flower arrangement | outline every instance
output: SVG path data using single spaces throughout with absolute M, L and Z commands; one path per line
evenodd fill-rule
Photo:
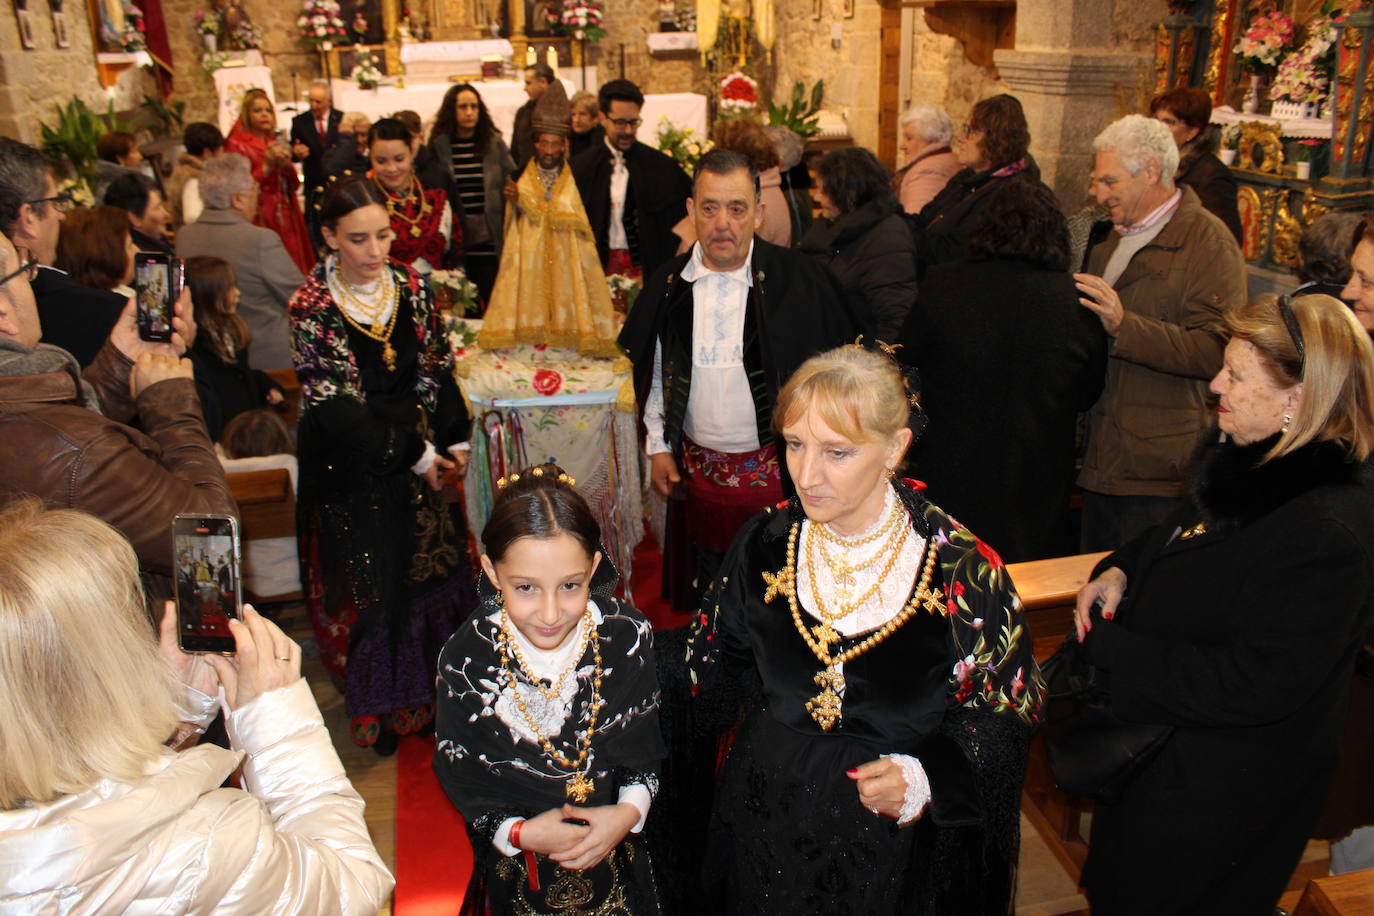
M 355 45 L 354 50 L 356 55 L 355 62 L 351 75 L 361 89 L 374 89 L 378 87 L 383 76 L 376 57 L 370 49 L 361 45 Z
M 57 195 L 68 195 L 76 207 L 94 207 L 97 202 L 90 188 L 82 177 L 77 176 L 64 179 L 57 185 Z
M 459 314 L 455 312 L 443 312 L 441 316 L 445 337 L 451 350 L 456 358 L 461 359 L 465 357 L 469 348 L 474 346 L 478 337 L 478 329 L 471 325 Z
M 216 50 L 218 51 L 208 52 L 202 55 L 201 60 L 201 66 L 204 73 L 207 77 L 212 77 L 217 70 L 227 65 L 229 61 L 229 53 Z
M 354 35 L 356 41 L 361 42 L 366 35 L 369 25 L 368 21 L 365 15 L 365 11 L 363 7 L 359 7 L 350 25 L 350 28 Z
M 1297 141 L 1295 153 L 1297 162 L 1312 162 L 1319 158 L 1320 148 L 1324 146 L 1325 140 L 1318 138 L 1306 138 Z
M 476 315 L 479 293 L 476 284 L 469 280 L 461 269 L 449 270 L 434 270 L 429 276 L 430 283 L 441 300 L 447 298 L 452 313 L 456 315 Z
M 304 44 L 324 50 L 330 50 L 336 41 L 343 41 L 347 34 L 344 23 L 340 17 L 340 4 L 335 0 L 306 0 L 297 19 L 298 38 Z
M 1241 68 L 1253 74 L 1266 75 L 1274 72 L 1285 52 L 1292 48 L 1295 37 L 1295 27 L 1291 17 L 1279 10 L 1271 10 L 1256 17 L 1234 47 L 1233 52 L 1239 55 Z
M 612 301 L 617 311 L 625 313 L 632 307 L 641 289 L 640 281 L 622 274 L 609 274 L 606 278 Z
M 595 43 L 606 36 L 603 13 L 599 0 L 562 0 L 561 8 L 549 7 L 546 12 L 548 26 L 556 33 Z
M 146 50 L 147 46 L 145 37 L 146 29 L 142 10 L 129 0 L 123 0 L 122 7 L 125 19 L 125 26 L 121 34 L 117 37 L 116 42 L 124 51 L 131 53 Z
M 679 6 L 674 13 L 674 23 L 679 31 L 686 32 L 695 32 L 697 25 L 697 18 L 695 6 Z
M 736 71 L 723 77 L 720 84 L 720 107 L 726 114 L 736 114 L 755 109 L 758 103 L 758 85 L 756 81 L 743 73 Z
M 244 50 L 261 48 L 264 36 L 264 30 L 245 18 L 234 26 L 232 38 L 237 47 Z
M 1335 52 L 1339 20 L 1331 15 L 1323 14 L 1317 16 L 1306 25 L 1307 36 L 1302 46 L 1280 63 L 1271 90 L 1272 97 L 1301 105 L 1319 106 L 1326 99 L 1335 65 Z
M 1221 130 L 1220 144 L 1222 149 L 1234 150 L 1238 149 L 1241 136 L 1241 130 L 1239 124 L 1235 123 L 1228 123 Z
M 681 166 L 690 173 L 694 170 L 697 162 L 704 154 L 714 147 L 709 139 L 699 138 L 692 127 L 678 128 L 665 115 L 660 117 L 658 126 L 657 139 L 659 150 L 672 158 Z
M 202 35 L 218 35 L 220 30 L 221 25 L 219 17 L 204 10 L 199 10 L 194 13 L 193 19 L 196 31 Z

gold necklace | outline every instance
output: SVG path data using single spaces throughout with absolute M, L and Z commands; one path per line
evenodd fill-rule
M 851 615 L 877 594 L 901 553 L 910 530 L 909 526 L 904 525 L 895 532 L 895 536 L 869 560 L 858 566 L 848 568 L 854 571 L 865 569 L 886 554 L 886 560 L 875 581 L 856 599 L 849 601 L 847 588 L 844 592 L 844 598 L 839 602 L 840 610 L 834 614 L 824 607 L 817 579 L 817 566 L 814 548 L 818 546 L 822 557 L 838 584 L 839 580 L 837 571 L 840 567 L 837 561 L 828 554 L 823 543 L 819 543 L 813 534 L 819 526 L 814 522 L 808 526 L 807 549 L 814 595 L 816 599 L 818 613 L 828 622 L 834 622 Z
M 383 192 L 386 199 L 386 208 L 390 218 L 410 225 L 410 236 L 417 238 L 424 234 L 420 224 L 429 216 L 432 206 L 424 194 L 416 176 L 412 173 L 406 192 L 396 196 L 374 176 L 374 181 Z M 418 198 L 419 212 L 415 218 L 407 217 L 401 210 L 413 195 Z
M 892 505 L 881 525 L 868 535 L 852 540 L 839 536 L 822 523 L 809 525 L 809 532 L 814 532 L 814 536 L 808 536 L 808 542 L 818 539 L 823 558 L 832 571 L 832 576 L 838 586 L 845 587 L 855 584 L 856 578 L 854 574 L 875 564 L 890 547 L 893 539 L 906 528 L 904 517 L 898 506 Z M 885 537 L 889 540 L 887 546 L 879 549 L 866 559 L 854 564 L 832 557 L 825 548 L 825 540 L 848 552 Z
M 382 344 L 382 357 L 388 371 L 394 371 L 396 364 L 396 352 L 391 344 L 390 339 L 399 314 L 399 287 L 394 281 L 389 268 L 384 267 L 381 282 L 381 296 L 378 304 L 372 304 L 363 299 L 339 273 L 337 269 L 332 273 L 337 281 L 337 289 L 354 308 L 373 319 L 370 325 L 361 324 L 350 316 L 342 304 L 338 304 L 339 312 L 350 325 L 366 336 Z M 388 299 L 391 305 L 390 317 L 381 330 L 377 330 L 378 318 L 385 311 Z M 332 291 L 336 285 L 330 285 Z
M 546 756 L 571 771 L 574 777 L 565 784 L 565 796 L 580 804 L 585 803 L 595 789 L 595 784 L 588 774 L 587 760 L 596 728 L 599 712 L 604 702 L 600 691 L 603 673 L 601 652 L 596 628 L 589 624 L 587 640 L 592 643 L 594 656 L 593 685 L 587 728 L 578 739 L 578 753 L 574 761 L 553 746 L 548 737 L 540 733 L 517 689 L 517 679 L 510 665 L 510 649 L 514 648 L 517 658 L 528 679 L 543 692 L 532 672 L 519 658 L 519 648 L 512 635 L 506 628 L 506 619 L 503 613 L 502 637 L 498 644 L 503 684 L 511 689 L 516 705 L 530 732 L 536 736 Z M 573 661 L 573 669 L 581 658 L 580 653 Z M 567 672 L 560 676 L 560 685 Z
M 859 643 L 837 655 L 830 654 L 829 646 L 842 640 L 841 634 L 825 622 L 808 629 L 802 618 L 796 595 L 797 569 L 796 549 L 800 530 L 800 521 L 792 525 L 789 535 L 786 565 L 776 573 L 762 572 L 766 589 L 763 599 L 767 604 L 780 594 L 786 597 L 795 626 L 812 653 L 826 667 L 813 677 L 813 683 L 822 689 L 820 693 L 806 702 L 805 707 L 815 722 L 827 733 L 841 717 L 845 679 L 838 666 L 860 656 L 881 643 L 902 626 L 923 606 L 928 612 L 946 612 L 941 588 L 930 589 L 937 556 L 933 537 L 927 539 L 924 567 L 914 594 L 900 612 Z
M 502 613 L 503 635 L 507 638 L 520 667 L 526 674 L 532 684 L 550 701 L 557 701 L 561 699 L 563 686 L 569 673 L 575 669 L 585 651 L 591 632 L 591 615 L 584 615 L 579 626 L 581 633 L 579 638 L 582 648 L 572 659 L 569 665 L 559 675 L 558 679 L 547 689 L 542 686 L 542 679 L 534 677 L 533 669 L 527 662 L 518 641 L 512 632 L 509 617 L 503 608 Z

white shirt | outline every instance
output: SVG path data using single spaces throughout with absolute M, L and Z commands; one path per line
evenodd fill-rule
M 580 628 L 573 630 L 561 645 L 551 650 L 540 649 L 524 637 L 518 629 L 512 628 L 513 635 L 528 666 L 527 674 L 554 683 L 586 646 L 580 638 L 582 632 Z M 642 831 L 652 798 L 646 786 L 635 784 L 620 788 L 616 803 L 629 803 L 640 812 L 640 817 L 631 830 L 632 834 Z M 493 838 L 493 844 L 502 855 L 513 856 L 520 851 L 509 842 L 510 830 L 518 818 L 507 818 L 499 826 Z M 530 733 L 527 724 L 518 716 L 505 717 L 498 708 L 497 714 L 524 739 L 537 744 L 537 737 Z M 577 690 L 577 677 L 568 677 L 564 683 L 563 704 L 565 709 L 570 709 Z M 594 600 L 589 600 L 588 605 L 594 625 L 600 625 L 604 618 Z M 500 625 L 501 611 L 488 617 L 495 624 Z M 553 730 L 562 730 L 562 720 L 556 723 L 546 723 Z
M 618 249 L 628 249 L 629 246 L 624 227 L 624 205 L 627 192 L 629 175 L 624 159 L 624 154 L 606 138 L 605 142 L 612 155 L 612 173 L 610 185 L 610 201 L 611 205 L 608 232 L 608 247 L 613 250 Z
M 716 272 L 704 263 L 700 242 L 693 245 L 691 256 L 679 276 L 692 284 L 693 305 L 692 354 L 692 374 L 683 433 L 696 444 L 719 452 L 738 453 L 754 451 L 760 447 L 756 411 L 743 360 L 744 319 L 749 289 L 752 284 L 752 243 L 742 266 L 730 272 Z M 645 407 L 646 454 L 671 451 L 664 438 L 664 412 L 661 363 L 661 342 L 656 343 L 651 387 Z

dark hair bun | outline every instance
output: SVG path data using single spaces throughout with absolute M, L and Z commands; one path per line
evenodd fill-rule
M 498 491 L 491 514 L 481 536 L 484 551 L 494 563 L 500 561 L 513 542 L 523 537 L 549 538 L 565 532 L 578 540 L 591 556 L 600 549 L 600 527 L 584 499 L 574 488 L 577 481 L 556 464 L 550 462 L 530 467 L 510 474 L 496 481 Z

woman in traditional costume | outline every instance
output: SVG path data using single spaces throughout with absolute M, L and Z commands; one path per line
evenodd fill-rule
M 899 368 L 889 355 L 851 344 L 803 362 L 779 394 L 775 417 L 797 496 L 754 517 L 737 535 L 688 642 L 688 667 L 695 699 L 671 731 L 696 737 L 697 759 L 674 757 L 669 780 L 710 774 L 716 746 L 711 725 L 727 728 L 742 718 L 717 780 L 702 892 L 683 912 L 819 914 L 1006 913 L 1014 889 L 1020 790 L 1030 728 L 1040 709 L 1043 688 L 1018 598 L 998 554 L 924 496 L 922 485 L 893 476 L 913 437 L 908 396 Z M 672 787 L 681 811 L 704 803 L 697 788 Z
M 448 269 L 460 263 L 461 230 L 455 231 L 453 212 L 444 189 L 424 187 L 415 172 L 415 156 L 419 142 L 403 122 L 394 118 L 384 118 L 372 125 L 368 134 L 368 148 L 372 168 L 369 175 L 383 192 L 393 235 L 391 258 L 426 276 L 438 269 Z
M 296 368 L 300 383 L 298 532 L 307 603 L 324 664 L 343 684 L 353 740 L 387 754 L 395 748 L 397 736 L 423 729 L 432 721 L 436 660 L 440 649 L 475 604 L 466 552 L 466 532 L 462 516 L 440 491 L 444 471 L 466 469 L 469 418 L 452 376 L 452 358 L 439 325 L 429 285 L 411 269 L 387 259 L 393 235 L 382 190 L 361 175 L 332 185 L 321 200 L 322 235 L 332 252 L 296 292 L 289 305 Z
M 444 789 L 465 820 L 474 851 L 474 866 L 462 914 L 596 914 L 640 916 L 659 912 L 649 858 L 640 831 L 656 791 L 663 748 L 657 715 L 658 695 L 650 625 L 638 611 L 613 596 L 617 575 L 601 548 L 599 526 L 569 477 L 555 465 L 546 463 L 499 480 L 500 491 L 483 534 L 481 608 L 451 639 L 441 655 L 435 771 Z
M 250 89 L 244 97 L 240 115 L 225 142 L 224 151 L 242 154 L 248 158 L 260 189 L 257 218 L 253 222 L 277 232 L 289 254 L 300 270 L 308 275 L 316 263 L 316 255 L 296 195 L 299 179 L 291 162 L 291 150 L 276 137 L 276 114 L 271 101 L 262 89 Z

